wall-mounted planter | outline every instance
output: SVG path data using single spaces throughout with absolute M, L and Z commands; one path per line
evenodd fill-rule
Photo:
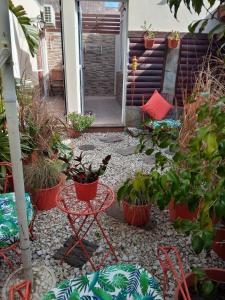
M 173 49 L 177 48 L 179 44 L 180 40 L 170 39 L 168 37 L 168 48 Z
M 149 49 L 153 48 L 155 40 L 156 39 L 150 39 L 146 37 L 144 37 L 144 45 L 145 49 Z

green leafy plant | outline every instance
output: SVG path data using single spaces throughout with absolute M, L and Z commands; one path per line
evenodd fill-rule
M 209 279 L 204 269 L 197 267 L 192 268 L 192 270 L 194 277 L 194 288 L 196 293 L 200 295 L 207 297 L 211 296 L 215 291 L 216 289 L 216 283 Z
M 111 158 L 111 155 L 107 155 L 102 161 L 102 162 L 98 168 L 93 168 L 92 163 L 91 164 L 87 162 L 83 162 L 83 160 L 84 156 L 82 152 L 79 156 L 75 157 L 73 161 L 69 162 L 71 161 L 64 159 L 64 161 L 68 164 L 68 168 L 67 169 L 64 173 L 69 177 L 67 178 L 71 178 L 75 181 L 82 183 L 90 183 L 96 181 L 99 177 L 105 173 L 106 169 Z
M 37 157 L 39 158 L 31 163 L 31 164 L 24 166 L 24 173 L 25 185 L 31 189 L 31 190 L 44 189 L 53 187 L 59 183 L 61 174 L 62 174 L 63 168 L 63 162 L 59 160 L 51 160 L 48 158 L 41 156 L 43 157 Z
M 157 180 L 158 184 L 158 191 L 155 195 L 159 208 L 164 209 L 173 198 L 175 204 L 182 203 L 188 205 L 189 210 L 192 211 L 199 208 L 198 216 L 196 220 L 176 220 L 175 227 L 180 230 L 191 236 L 192 242 L 192 247 L 196 253 L 200 253 L 203 249 L 207 250 L 211 248 L 215 233 L 215 219 L 221 220 L 225 218 L 225 126 L 225 97 L 222 97 L 213 104 L 205 103 L 197 109 L 197 124 L 195 132 L 184 149 L 177 141 L 163 136 L 162 142 L 159 135 L 157 142 L 158 146 L 170 148 L 172 157 L 171 159 L 158 152 L 155 153 L 156 161 L 162 169 L 167 165 L 167 168 Z M 151 148 L 145 151 L 153 152 Z
M 145 38 L 150 39 L 154 39 L 155 37 L 155 33 L 151 31 L 152 24 L 149 24 L 148 26 L 146 19 L 144 22 L 144 25 L 140 27 L 145 31 Z
M 180 33 L 177 31 L 173 31 L 168 35 L 168 39 L 173 40 L 180 40 Z
M 134 205 L 143 205 L 147 204 L 152 203 L 154 202 L 155 178 L 159 174 L 156 172 L 154 172 L 149 175 L 145 174 L 141 172 L 136 172 L 135 176 L 131 178 L 129 178 L 122 184 L 118 190 L 117 195 L 117 199 L 120 203 L 122 200 Z
M 95 116 L 93 115 L 87 114 L 83 115 L 73 112 L 68 115 L 69 125 L 71 128 L 77 131 L 83 131 L 91 126 L 92 124 L 95 120 Z

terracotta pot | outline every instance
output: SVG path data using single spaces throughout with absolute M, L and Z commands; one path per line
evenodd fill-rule
M 67 128 L 67 132 L 69 136 L 69 137 L 73 138 L 77 138 L 81 136 L 81 132 L 73 129 L 71 128 Z
M 218 8 L 218 18 L 221 22 L 225 22 L 225 5 L 223 4 L 222 6 L 221 4 Z
M 82 201 L 89 201 L 95 198 L 97 194 L 97 189 L 99 180 L 97 180 L 91 183 L 80 183 L 76 181 L 74 181 L 75 188 L 77 196 L 78 199 Z
M 33 203 L 37 208 L 38 210 L 43 211 L 49 210 L 56 207 L 56 202 L 57 196 L 59 192 L 62 185 L 62 179 L 60 176 L 59 182 L 56 186 L 46 189 L 38 189 L 34 191 L 32 191 L 32 197 Z
M 125 201 L 122 202 L 123 207 L 124 217 L 126 222 L 131 225 L 137 226 L 141 226 L 145 225 L 149 222 L 151 205 L 150 204 L 142 205 L 133 205 Z
M 153 39 L 149 39 L 145 37 L 144 38 L 144 46 L 146 49 L 150 49 L 153 48 L 155 40 Z
M 218 256 L 224 260 L 225 260 L 225 224 L 223 222 L 220 224 L 224 226 L 216 231 L 216 234 L 213 245 L 213 249 L 217 254 Z
M 209 278 L 210 279 L 217 282 L 224 283 L 225 281 L 225 270 L 223 269 L 213 268 L 207 269 L 209 268 L 205 269 L 204 270 Z M 188 287 L 192 286 L 193 284 L 194 277 L 192 273 L 188 273 L 185 277 L 187 284 Z M 183 298 L 181 294 L 180 289 L 178 286 L 175 292 L 174 299 L 177 300 L 183 300 Z
M 168 39 L 168 48 L 172 49 L 177 48 L 180 41 L 181 40 Z
M 185 204 L 176 204 L 174 207 L 174 202 L 172 199 L 169 204 L 169 209 L 170 219 L 171 221 L 175 221 L 177 218 L 193 220 L 196 219 L 199 211 L 199 209 L 197 209 L 193 212 L 190 212 L 187 205 Z

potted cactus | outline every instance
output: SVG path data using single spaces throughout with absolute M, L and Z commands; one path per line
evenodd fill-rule
M 74 181 L 75 188 L 78 199 L 82 201 L 90 201 L 96 197 L 99 177 L 105 173 L 106 169 L 111 158 L 111 155 L 107 155 L 102 161 L 98 168 L 93 168 L 92 163 L 84 162 L 83 160 L 84 156 L 82 152 L 80 155 L 76 157 L 73 161 L 65 161 L 68 165 L 66 171 L 64 172 L 66 176 Z
M 168 48 L 172 49 L 177 48 L 178 45 L 180 41 L 180 33 L 177 31 L 172 31 L 168 36 Z
M 145 49 L 151 49 L 153 47 L 155 40 L 155 33 L 150 30 L 152 26 L 151 24 L 148 25 L 146 21 L 144 21 L 144 25 L 140 27 L 145 31 L 144 36 L 144 43 Z

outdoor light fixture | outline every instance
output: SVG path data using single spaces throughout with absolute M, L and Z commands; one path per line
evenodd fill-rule
M 44 31 L 46 23 L 45 23 L 43 15 L 43 12 L 40 12 L 42 13 L 38 16 L 37 17 L 37 26 L 41 32 Z

